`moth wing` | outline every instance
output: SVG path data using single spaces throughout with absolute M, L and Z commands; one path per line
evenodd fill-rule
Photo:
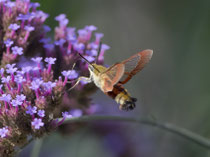
M 124 64 L 120 63 L 116 63 L 118 64 L 115 64 L 109 68 L 104 72 L 101 75 L 102 84 L 102 88 L 101 88 L 103 92 L 108 92 L 113 90 L 113 86 L 117 83 L 118 83 L 122 76 L 123 76 L 125 67 Z
M 130 80 L 136 73 L 143 69 L 146 64 L 148 63 L 152 56 L 153 52 L 154 51 L 147 49 L 149 50 L 144 50 L 132 56 L 126 60 L 120 63 L 124 64 L 125 68 L 124 69 L 124 73 L 122 77 L 119 81 L 119 83 L 124 84 Z

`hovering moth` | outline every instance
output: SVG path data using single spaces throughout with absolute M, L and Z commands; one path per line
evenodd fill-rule
M 148 49 L 140 52 L 121 62 L 115 64 L 107 68 L 105 66 L 99 65 L 94 63 L 94 64 L 89 63 L 81 54 L 79 54 L 82 58 L 86 60 L 88 64 L 88 68 L 90 73 L 90 77 L 79 77 L 77 81 L 73 87 L 71 89 L 75 87 L 81 80 L 85 81 L 89 83 L 92 82 L 99 88 L 107 95 L 114 99 L 119 105 L 120 103 L 119 109 L 124 110 L 131 110 L 135 108 L 135 103 L 138 99 L 131 97 L 127 90 L 123 87 L 123 84 L 127 83 L 134 75 L 144 68 L 144 66 L 148 63 L 152 56 L 153 52 L 153 51 Z

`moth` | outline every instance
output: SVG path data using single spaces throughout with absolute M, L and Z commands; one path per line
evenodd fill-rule
M 88 60 L 80 54 L 79 54 L 88 64 L 88 68 L 90 73 L 90 77 L 79 77 L 74 85 L 71 89 L 75 87 L 81 80 L 88 82 L 88 83 L 93 82 L 97 87 L 101 89 L 102 92 L 109 96 L 113 99 L 119 104 L 120 104 L 119 109 L 124 110 L 131 110 L 135 108 L 135 103 L 138 99 L 131 97 L 127 90 L 123 87 L 123 84 L 125 84 L 137 73 L 143 69 L 145 65 L 149 62 L 153 54 L 153 51 L 149 49 L 140 52 L 121 62 L 115 64 L 107 68 L 105 66 L 99 65 L 95 63 L 92 64 L 88 62 Z

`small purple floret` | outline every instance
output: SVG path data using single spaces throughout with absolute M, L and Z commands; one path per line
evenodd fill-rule
M 62 112 L 63 119 L 64 118 L 72 118 L 72 116 L 69 112 L 65 111 L 66 112 Z
M 23 104 L 22 103 L 22 102 L 18 100 L 14 100 L 16 99 L 12 100 L 11 105 L 12 103 L 12 106 L 16 107 Z
M 15 31 L 19 29 L 20 27 L 21 26 L 15 23 L 14 24 L 10 24 L 8 28 Z
M 14 74 L 17 70 L 18 69 L 14 66 L 17 64 L 7 64 L 6 66 L 7 70 L 6 68 L 7 73 L 12 74 Z
M 0 100 L 7 102 L 11 102 L 10 101 L 12 98 L 10 94 L 2 94 L 2 97 L 1 95 Z
M 34 31 L 36 29 L 32 26 L 25 26 L 24 29 L 29 32 Z
M 19 74 L 17 75 L 15 75 L 14 81 L 20 84 L 23 82 L 27 81 L 26 80 L 24 77 Z
M 35 58 L 31 58 L 31 60 L 37 63 L 40 63 L 42 61 L 42 57 L 37 57 Z
M 65 39 L 61 39 L 59 40 L 54 42 L 55 44 L 55 45 L 59 46 L 63 46 L 63 44 L 67 41 Z
M 33 114 L 37 113 L 37 107 L 36 106 L 32 107 L 33 106 L 28 106 L 27 109 L 26 113 L 31 115 L 35 115 Z
M 70 111 L 70 112 L 73 117 L 79 117 L 83 115 L 83 114 L 82 110 L 78 109 L 74 109 Z
M 38 110 L 38 113 L 36 114 L 40 115 L 38 116 L 43 118 L 45 115 L 45 111 L 43 110 Z
M 68 79 L 74 79 L 78 77 L 80 75 L 74 70 L 69 70 L 68 72 L 69 76 L 68 74 Z
M 44 61 L 48 63 L 49 64 L 55 64 L 56 58 L 48 57 L 47 58 L 46 57 Z
M 43 81 L 39 79 L 36 79 L 32 81 L 31 84 L 30 88 L 34 90 L 36 90 L 42 85 Z
M 14 43 L 15 42 L 10 39 L 6 39 L 8 40 L 4 41 L 4 45 L 5 43 L 6 47 L 10 47 L 13 43 L 14 45 Z
M 3 138 L 7 136 L 8 132 L 9 132 L 8 127 L 2 127 L 4 128 L 0 128 L 0 134 L 1 138 Z
M 19 101 L 23 102 L 26 98 L 27 97 L 23 94 L 19 95 L 16 95 L 16 99 Z
M 9 82 L 11 79 L 11 77 L 9 76 L 5 77 L 2 77 L 1 79 L 2 83 L 9 83 Z
M 41 118 L 35 118 L 31 123 L 32 126 L 36 129 L 40 129 L 40 127 L 44 126 L 44 123 L 43 123 Z
M 15 46 L 10 49 L 12 49 L 12 53 L 16 55 L 22 55 L 23 53 L 23 48 L 21 47 Z
M 50 90 L 57 85 L 55 84 L 57 83 L 49 81 L 44 83 L 43 82 L 43 86 L 48 90 Z

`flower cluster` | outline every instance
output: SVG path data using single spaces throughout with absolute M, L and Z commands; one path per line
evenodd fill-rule
M 40 137 L 56 128 L 67 118 L 92 113 L 88 107 L 90 103 L 89 94 L 95 91 L 94 85 L 89 84 L 87 86 L 85 82 L 81 82 L 76 88 L 69 92 L 68 89 L 74 84 L 76 79 L 80 76 L 88 76 L 88 67 L 86 62 L 80 59 L 77 54 L 80 53 L 90 62 L 97 60 L 98 64 L 103 64 L 103 60 L 104 52 L 110 48 L 105 44 L 101 44 L 102 33 L 94 33 L 97 29 L 95 26 L 91 25 L 78 30 L 75 28 L 67 26 L 69 21 L 64 13 L 54 18 L 59 24 L 55 29 L 55 41 L 47 37 L 47 33 L 51 31 L 50 27 L 44 24 L 45 21 L 49 15 L 37 9 L 41 5 L 38 3 L 33 3 L 28 0 L 18 0 L 14 1 L 6 0 L 0 0 L 0 65 L 0 73 L 1 77 L 0 82 L 0 154 L 3 156 L 12 156 L 17 147 L 21 147 L 26 144 L 30 138 Z

